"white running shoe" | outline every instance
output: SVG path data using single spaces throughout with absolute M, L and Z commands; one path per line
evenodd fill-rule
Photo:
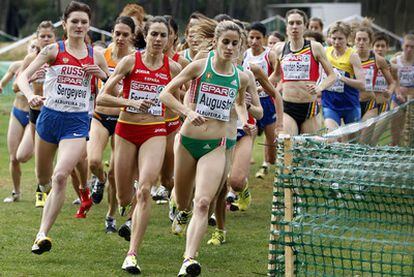
M 140 274 L 141 272 L 141 270 L 139 266 L 138 267 L 137 259 L 135 255 L 127 255 L 122 265 L 122 269 L 126 271 L 131 274 Z
M 20 201 L 20 193 L 16 193 L 13 191 L 11 195 L 11 196 L 7 197 L 2 201 L 5 203 L 11 203 Z
M 201 272 L 201 267 L 199 263 L 195 260 L 190 258 L 188 258 L 184 260 L 179 272 L 177 276 L 180 277 L 192 277 L 199 276 Z

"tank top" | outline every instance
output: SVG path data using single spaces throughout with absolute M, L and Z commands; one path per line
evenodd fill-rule
M 402 55 L 398 56 L 396 60 L 398 69 L 398 76 L 401 88 L 402 87 L 413 88 L 414 86 L 414 64 L 412 65 L 404 65 L 401 60 L 401 56 Z
M 232 64 L 233 73 L 229 75 L 221 74 L 215 71 L 212 62 L 214 52 L 210 51 L 202 74 L 191 82 L 190 91 L 190 99 L 191 103 L 195 103 L 196 105 L 195 111 L 205 117 L 228 122 L 230 119 L 230 111 L 235 100 L 240 86 L 240 83 L 238 69 Z
M 365 90 L 368 91 L 372 91 L 374 90 L 374 86 L 378 75 L 378 68 L 376 64 L 376 59 L 375 55 L 373 51 L 370 51 L 368 59 L 364 61 L 361 61 L 363 72 L 364 70 L 365 78 Z
M 379 70 L 377 74 L 377 76 L 374 85 L 373 91 L 378 92 L 383 92 L 387 91 L 388 87 L 388 84 L 381 70 Z M 390 65 L 390 64 L 388 60 L 386 60 L 386 61 L 389 67 Z
M 179 58 L 180 55 L 177 53 L 176 52 L 172 58 L 173 61 L 178 62 Z
M 319 64 L 312 53 L 311 42 L 307 40 L 304 40 L 304 44 L 302 49 L 294 52 L 290 48 L 290 42 L 285 43 L 282 53 L 280 62 L 282 82 L 297 81 L 310 81 L 317 82 L 319 78 Z
M 88 54 L 85 58 L 78 59 L 66 51 L 65 45 L 64 41 L 58 41 L 58 53 L 54 62 L 48 67 L 44 84 L 44 95 L 46 96 L 45 107 L 58 111 L 69 112 L 88 112 L 90 104 L 91 94 L 94 89 L 93 79 L 91 75 L 85 73 L 82 66 L 88 64 L 94 64 L 93 53 L 93 48 L 87 44 Z
M 135 64 L 131 73 L 123 79 L 123 97 L 127 99 L 132 99 L 136 100 L 145 99 L 152 100 L 156 103 L 151 106 L 147 113 L 155 116 L 164 116 L 164 107 L 159 99 L 159 95 L 166 85 L 170 82 L 171 78 L 169 63 L 169 59 L 167 55 L 164 55 L 163 60 L 163 65 L 159 68 L 155 70 L 151 70 L 142 62 L 142 55 L 140 51 L 135 52 Z M 132 113 L 143 113 L 132 107 L 127 107 L 125 110 Z
M 188 48 L 184 50 L 183 54 L 184 58 L 188 60 L 190 62 L 192 62 L 193 61 L 190 55 L 190 51 L 189 53 L 190 49 Z
M 360 106 L 359 101 L 359 91 L 353 87 L 349 86 L 337 78 L 334 84 L 330 87 L 322 92 L 322 106 L 336 110 L 351 110 Z M 334 48 L 331 46 L 326 49 L 326 53 L 328 60 L 332 65 L 335 73 L 350 78 L 355 78 L 353 67 L 350 61 L 351 55 L 355 52 L 352 48 L 348 48 L 342 56 L 338 57 L 334 57 L 333 54 Z
M 258 65 L 261 69 L 265 72 L 266 76 L 270 76 L 270 75 L 273 71 L 273 69 L 269 60 L 269 56 L 270 48 L 265 48 L 265 50 L 260 54 L 256 56 L 253 55 L 251 48 L 250 48 L 245 51 L 242 65 L 244 69 L 249 70 L 250 70 L 250 66 L 249 65 L 250 63 Z M 266 92 L 262 91 L 260 92 L 259 93 L 259 97 L 264 98 L 262 97 L 267 97 L 269 96 Z M 256 79 L 256 85 L 260 87 L 260 84 Z

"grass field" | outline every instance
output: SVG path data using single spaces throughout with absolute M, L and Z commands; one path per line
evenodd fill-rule
M 22 201 L 17 203 L 4 204 L 2 200 L 9 195 L 12 189 L 11 179 L 8 170 L 8 156 L 6 138 L 9 115 L 13 98 L 9 95 L 0 95 L 0 215 L 0 276 L 120 276 L 127 275 L 120 269 L 129 244 L 117 235 L 104 233 L 104 218 L 107 206 L 105 200 L 99 205 L 93 206 L 86 219 L 77 219 L 73 217 L 78 207 L 70 204 L 75 197 L 72 186 L 68 184 L 65 204 L 49 235 L 53 241 L 53 248 L 51 252 L 38 256 L 31 253 L 30 249 L 39 226 L 42 211 L 34 207 L 35 180 L 33 159 L 22 166 Z M 198 259 L 202 266 L 202 276 L 249 276 L 266 275 L 271 201 L 272 175 L 263 181 L 250 178 L 253 200 L 251 208 L 245 212 L 230 213 L 227 218 L 227 243 L 219 247 L 207 246 L 206 242 L 214 228 L 209 227 L 209 233 L 205 236 Z M 167 216 L 168 206 L 158 206 L 154 204 L 151 218 L 138 259 L 143 272 L 142 276 L 175 276 L 181 265 L 185 239 L 174 236 L 170 233 L 170 223 Z M 257 162 L 251 169 L 252 174 L 262 162 L 262 146 L 256 145 L 254 154 Z M 125 220 L 117 215 L 117 226 L 121 225 Z

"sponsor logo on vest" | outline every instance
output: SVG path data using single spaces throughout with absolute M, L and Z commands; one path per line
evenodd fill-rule
M 167 80 L 168 80 L 168 78 L 167 74 L 161 73 L 156 73 L 155 76 L 160 79 Z
M 230 88 L 217 85 L 213 84 L 205 83 L 203 82 L 201 85 L 201 91 L 205 93 L 216 94 L 216 95 L 225 96 L 229 96 L 229 95 L 233 97 L 235 94 L 235 90 Z
M 62 59 L 63 63 L 67 64 L 69 61 L 69 59 L 65 57 Z
M 232 85 L 237 86 L 237 81 L 235 80 L 234 79 L 231 83 Z
M 146 70 L 140 69 L 136 69 L 135 73 L 138 74 L 148 74 L 146 75 L 150 74 L 150 72 Z

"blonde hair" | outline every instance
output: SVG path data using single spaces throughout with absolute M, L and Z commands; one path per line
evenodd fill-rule
M 198 47 L 198 51 L 204 50 L 208 50 L 208 51 L 212 50 L 213 46 L 213 41 L 215 33 L 215 30 L 218 24 L 218 22 L 212 19 L 206 19 L 202 18 L 204 19 L 198 19 L 198 21 L 195 25 L 191 26 L 189 30 L 190 30 L 194 31 L 196 35 L 199 39 L 201 42 Z
M 335 21 L 329 28 L 328 34 L 330 37 L 333 33 L 338 32 L 340 32 L 344 34 L 347 39 L 350 35 L 352 30 L 351 29 L 350 25 L 344 22 L 340 21 Z
M 214 37 L 216 41 L 219 39 L 222 34 L 226 31 L 234 31 L 238 33 L 241 39 L 242 29 L 235 23 L 231 21 L 223 21 L 219 23 L 218 24 L 216 28 L 215 27 Z

